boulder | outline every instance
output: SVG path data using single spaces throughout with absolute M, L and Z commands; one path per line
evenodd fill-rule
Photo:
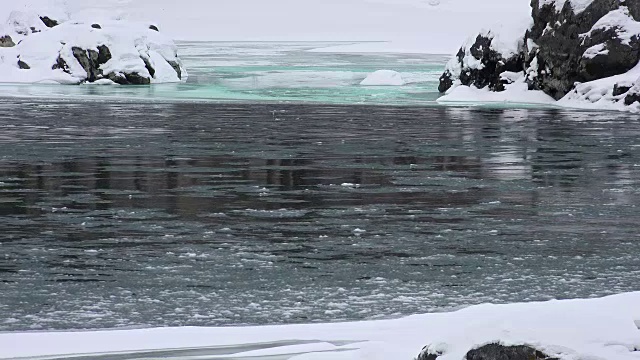
M 1 37 L 0 38 L 0 48 L 5 47 L 14 47 L 15 45 L 14 41 L 13 40 L 10 35 L 6 35 Z
M 637 102 L 640 103 L 640 82 L 634 86 L 628 91 L 626 93 L 624 100 L 625 105 L 629 106 L 632 105 Z
M 177 54 L 177 49 L 174 43 L 164 35 L 151 29 L 145 24 L 116 20 L 103 20 L 100 24 L 80 21 L 63 21 L 51 28 L 44 25 L 50 21 L 28 13 L 13 13 L 8 32 L 20 39 L 15 45 L 9 36 L 0 38 L 4 47 L 14 44 L 10 57 L 19 59 L 17 66 L 30 72 L 28 77 L 34 81 L 53 81 L 65 84 L 98 83 L 110 83 L 107 80 L 124 85 L 146 85 L 152 83 L 177 82 L 186 78 L 186 72 Z M 36 23 L 39 34 L 20 35 L 17 31 Z M 5 73 L 0 73 L 1 82 Z
M 506 346 L 495 343 L 486 345 L 470 351 L 466 355 L 466 360 L 557 360 L 532 347 L 524 345 L 516 346 Z
M 525 345 L 511 346 L 507 346 L 497 343 L 491 343 L 469 351 L 465 356 L 465 360 L 559 360 L 548 355 L 530 346 Z M 436 360 L 443 354 L 441 353 L 429 351 L 429 347 L 425 347 L 415 360 Z
M 23 61 L 19 59 L 17 63 L 19 68 L 24 70 L 28 70 L 32 68 L 28 65 L 28 64 Z
M 59 23 L 57 20 L 54 20 L 47 16 L 41 16 L 40 18 L 43 23 L 49 28 L 52 28 L 60 24 Z
M 472 85 L 478 88 L 483 88 L 487 87 L 493 91 L 503 91 L 505 83 L 500 75 L 504 72 L 519 72 L 523 71 L 524 63 L 523 51 L 506 51 L 493 44 L 497 40 L 494 33 L 490 32 L 478 34 L 473 42 L 469 42 L 461 48 L 453 59 L 449 63 L 444 73 L 440 78 L 439 91 L 444 93 L 453 86 L 455 80 L 459 80 L 462 85 L 470 86 Z
M 434 352 L 430 351 L 428 347 L 425 347 L 415 360 L 437 360 L 437 358 L 441 355 L 443 354 L 436 352 Z
M 496 36 L 491 31 L 478 35 L 473 42 L 467 42 L 451 60 L 440 78 L 439 91 L 444 92 L 457 84 L 485 88 L 494 91 L 502 91 L 507 84 L 524 79 L 530 90 L 540 90 L 557 100 L 567 97 L 581 101 L 587 99 L 592 102 L 605 98 L 616 103 L 633 85 L 612 88 L 613 82 L 590 84 L 595 81 L 627 73 L 640 63 L 640 0 L 594 0 L 582 2 L 555 0 L 531 0 L 533 23 L 524 34 L 519 44 L 508 51 L 501 49 L 502 42 L 496 41 Z M 629 94 L 624 103 L 635 102 L 635 95 Z M 607 86 L 606 90 L 591 91 L 598 86 Z M 589 84 L 578 89 L 579 84 Z
M 571 6 L 571 2 L 567 1 L 559 13 L 554 3 L 532 0 L 534 26 L 526 34 L 527 41 L 537 44 L 535 56 L 538 65 L 534 76 L 529 78 L 530 89 L 542 90 L 556 99 L 560 99 L 573 89 L 576 82 L 586 82 L 625 73 L 634 67 L 640 60 L 640 36 L 625 28 L 626 24 L 632 24 L 636 22 L 630 8 L 620 5 L 619 0 L 594 0 L 583 11 L 576 13 Z M 640 17 L 640 9 L 632 11 Z M 637 2 L 633 2 L 634 8 L 638 8 Z
M 157 26 L 155 25 L 151 25 L 150 24 L 149 29 L 154 31 L 159 32 L 159 30 Z
M 110 60 L 112 57 L 111 53 L 108 47 L 104 45 L 97 46 L 98 51 L 91 49 L 86 50 L 79 47 L 73 47 L 72 50 L 73 55 L 78 62 L 80 64 L 87 74 L 86 80 L 89 82 L 94 82 L 103 76 L 100 66 Z

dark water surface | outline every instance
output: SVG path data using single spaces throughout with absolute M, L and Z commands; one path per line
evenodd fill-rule
M 635 114 L 522 109 L 471 109 L 467 108 L 240 104 L 147 104 L 48 101 L 0 100 L 0 330 L 104 328 L 125 326 L 232 325 L 354 320 L 441 310 L 488 301 L 506 302 L 594 296 L 640 289 L 640 121 Z

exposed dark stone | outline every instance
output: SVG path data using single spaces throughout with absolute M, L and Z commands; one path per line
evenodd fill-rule
M 428 350 L 428 347 L 425 347 L 420 354 L 415 360 L 436 360 L 439 356 L 443 355 L 440 353 L 433 353 Z
M 92 50 L 85 50 L 79 47 L 72 47 L 72 53 L 76 59 L 83 68 L 87 74 L 87 81 L 92 82 L 102 78 L 102 71 L 100 66 L 110 60 L 112 56 L 109 49 L 104 45 L 98 46 L 98 51 Z
M 49 28 L 52 28 L 60 24 L 59 23 L 59 22 L 46 16 L 41 16 L 40 18 L 43 23 Z
M 631 88 L 631 86 L 625 85 L 615 84 L 613 90 L 613 96 L 619 96 L 624 94 L 628 92 Z
M 466 355 L 466 360 L 558 360 L 547 355 L 536 349 L 526 345 L 516 346 L 505 346 L 498 344 L 489 344 L 470 351 Z
M 118 84 L 123 85 L 150 85 L 150 79 L 142 76 L 136 73 L 124 74 L 109 73 L 104 77 Z
M 31 33 L 37 33 L 42 32 L 36 28 L 36 27 L 30 27 Z
M 91 25 L 92 28 L 97 29 L 102 29 L 101 25 L 96 23 L 95 23 Z
M 15 45 L 15 44 L 12 39 L 9 35 L 4 36 L 0 37 L 0 47 L 14 47 Z
M 70 72 L 68 65 L 64 59 L 60 56 L 58 56 L 58 57 L 55 64 L 52 66 L 52 70 L 61 69 L 65 72 L 68 73 Z
M 497 91 L 504 91 L 504 85 L 499 75 L 506 71 L 516 72 L 524 70 L 524 58 L 523 54 L 517 54 L 510 58 L 504 59 L 503 55 L 493 49 L 491 45 L 493 40 L 491 36 L 478 35 L 472 46 L 468 49 L 470 54 L 483 65 L 480 69 L 465 67 L 464 60 L 466 53 L 465 49 L 461 48 L 456 56 L 459 63 L 462 69 L 459 78 L 461 84 L 469 86 L 472 85 L 478 88 L 483 88 L 488 86 L 490 90 Z M 446 71 L 440 78 L 439 91 L 444 92 L 453 85 L 452 76 L 450 72 Z
M 155 70 L 151 64 L 148 58 L 142 57 L 141 55 L 141 58 L 143 61 L 145 65 L 145 66 L 149 73 L 151 77 L 154 77 L 155 75 Z
M 168 62 L 176 72 L 179 79 L 182 79 L 182 71 L 180 66 L 178 62 L 176 61 L 168 61 Z
M 539 64 L 536 82 L 532 87 L 537 87 L 557 99 L 561 98 L 571 90 L 576 82 L 583 82 L 623 73 L 635 66 L 640 58 L 639 47 L 636 41 L 628 46 L 623 44 L 616 36 L 616 29 L 596 31 L 586 38 L 580 36 L 588 32 L 598 20 L 610 12 L 619 8 L 619 0 L 595 0 L 583 11 L 578 14 L 574 13 L 570 2 L 567 1 L 560 12 L 556 11 L 555 4 L 551 3 L 540 5 L 541 0 L 532 0 L 532 14 L 534 22 L 531 30 L 527 32 L 526 38 L 532 40 L 539 46 L 537 56 Z M 598 44 L 604 44 L 609 53 L 589 58 L 583 58 L 584 50 Z
M 112 56 L 108 47 L 104 45 L 101 45 L 97 47 L 98 51 L 97 64 L 101 65 L 109 61 L 112 57 Z
M 146 77 L 142 76 L 137 73 L 128 73 L 124 75 L 129 83 L 129 84 L 136 85 L 149 85 L 150 83 L 150 79 Z
M 627 6 L 629 9 L 631 15 L 636 21 L 640 21 L 640 1 L 634 0 L 622 0 L 621 2 L 621 6 Z
M 618 37 L 617 28 L 609 28 L 605 30 L 599 30 L 592 32 L 591 37 L 585 38 L 582 47 L 585 50 L 595 45 L 599 45 L 603 44 L 608 53 L 604 54 L 599 54 L 591 58 L 583 57 L 580 59 L 576 81 L 585 82 L 620 74 L 627 72 L 637 65 L 640 60 L 640 39 L 636 36 L 632 37 L 627 45 Z
M 636 102 L 640 102 L 640 91 L 635 91 L 632 89 L 626 95 L 624 103 L 628 106 L 633 104 Z
M 18 65 L 20 69 L 30 69 L 30 66 L 28 64 L 21 60 L 18 60 Z
M 439 92 L 443 93 L 445 92 L 453 86 L 453 76 L 449 70 L 445 70 L 445 71 L 441 76 L 439 79 L 439 84 L 438 88 Z
M 157 26 L 155 25 L 151 25 L 150 24 L 149 29 L 152 30 L 159 32 L 159 30 Z

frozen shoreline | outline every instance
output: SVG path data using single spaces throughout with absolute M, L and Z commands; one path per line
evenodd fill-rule
M 0 358 L 64 357 L 85 355 L 128 354 L 169 350 L 183 359 L 189 354 L 205 355 L 209 358 L 228 358 L 280 356 L 297 360 L 348 359 L 414 359 L 426 345 L 429 351 L 441 354 L 439 360 L 460 360 L 469 351 L 485 344 L 498 342 L 504 345 L 529 345 L 549 355 L 563 359 L 577 359 L 591 357 L 613 360 L 636 360 L 640 358 L 640 291 L 597 299 L 557 301 L 501 305 L 484 304 L 449 313 L 438 313 L 412 316 L 400 319 L 349 323 L 219 328 L 168 328 L 83 332 L 56 332 L 8 333 L 0 334 Z

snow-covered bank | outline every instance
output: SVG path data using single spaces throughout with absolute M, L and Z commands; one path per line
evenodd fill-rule
M 282 358 L 299 360 L 344 359 L 391 360 L 414 359 L 424 346 L 427 353 L 438 354 L 438 360 L 462 360 L 467 352 L 486 344 L 499 342 L 504 345 L 529 345 L 550 356 L 562 359 L 640 360 L 640 291 L 597 299 L 556 301 L 536 303 L 501 305 L 480 305 L 449 313 L 418 315 L 401 319 L 353 323 L 227 328 L 173 328 L 85 332 L 60 332 L 8 333 L 0 334 L 0 358 L 15 358 L 151 351 L 172 349 L 176 358 L 187 358 L 187 354 L 216 355 L 220 358 L 262 357 L 288 355 Z
M 514 25 L 527 20 L 526 15 L 530 0 L 487 0 L 480 2 L 473 0 L 333 0 L 324 1 L 304 0 L 297 1 L 285 0 L 245 0 L 223 1 L 195 0 L 172 1 L 164 0 L 102 0 L 98 2 L 82 0 L 21 0 L 22 4 L 34 3 L 39 6 L 58 7 L 78 20 L 99 21 L 116 19 L 157 24 L 162 31 L 175 40 L 220 41 L 388 41 L 369 48 L 370 52 L 419 52 L 435 54 L 447 54 L 453 52 L 468 35 L 485 27 L 501 23 Z M 0 8 L 0 19 L 9 14 L 3 14 L 4 9 Z M 13 3 L 9 8 L 22 5 Z
M 74 19 L 56 9 L 50 9 L 45 12 L 35 10 L 13 11 L 9 14 L 5 24 L 0 27 L 0 38 L 3 43 L 0 47 L 0 82 L 27 83 L 43 82 L 47 83 L 78 84 L 82 83 L 137 84 L 176 82 L 186 78 L 186 72 L 177 54 L 177 48 L 171 39 L 160 33 L 154 25 L 119 20 L 85 21 Z
M 532 0 L 530 25 L 525 28 L 518 27 L 486 30 L 468 40 L 448 64 L 440 80 L 439 90 L 447 94 L 439 101 L 479 101 L 487 96 L 486 92 L 490 91 L 501 94 L 490 96 L 513 102 L 520 102 L 528 97 L 538 103 L 540 91 L 559 101 L 556 105 L 577 108 L 640 111 L 640 3 L 627 1 L 587 0 Z M 512 91 L 521 88 L 520 84 L 526 84 L 526 91 Z

